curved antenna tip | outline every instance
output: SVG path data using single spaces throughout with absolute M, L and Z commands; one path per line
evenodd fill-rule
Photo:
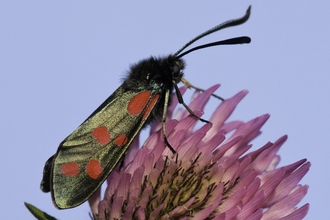
M 241 43 L 244 44 L 244 43 L 249 44 L 251 42 L 251 38 L 249 37 L 246 37 L 242 38 L 242 39 Z
M 184 45 L 184 46 L 175 53 L 172 55 L 176 57 L 179 56 L 183 57 L 182 53 L 181 55 L 179 54 L 189 46 L 198 40 L 210 34 L 220 30 L 226 28 L 242 24 L 246 22 L 249 19 L 251 11 L 251 5 L 250 5 L 247 10 L 244 16 L 240 18 L 236 19 L 229 20 L 218 25 L 208 30 L 197 36 Z M 244 41 L 243 43 L 245 43 Z

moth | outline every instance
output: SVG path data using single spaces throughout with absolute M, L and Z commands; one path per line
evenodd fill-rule
M 51 192 L 52 199 L 55 206 L 60 209 L 65 209 L 75 207 L 81 204 L 91 197 L 113 170 L 118 163 L 122 160 L 130 145 L 141 129 L 149 124 L 156 118 L 162 116 L 162 125 L 163 139 L 172 152 L 177 153 L 167 140 L 165 124 L 167 109 L 171 102 L 174 90 L 180 102 L 191 114 L 198 118 L 184 102 L 177 85 L 180 81 L 200 91 L 183 78 L 183 71 L 185 67 L 185 63 L 182 57 L 196 50 L 219 45 L 249 43 L 251 39 L 245 36 L 219 41 L 198 46 L 184 52 L 185 49 L 198 40 L 210 34 L 225 28 L 239 25 L 247 21 L 250 15 L 250 6 L 243 17 L 227 21 L 216 26 L 199 35 L 187 43 L 174 54 L 161 58 L 150 57 L 132 66 L 128 75 L 121 86 L 100 105 L 80 126 L 61 142 L 55 154 L 49 158 L 45 164 L 41 188 L 45 192 Z

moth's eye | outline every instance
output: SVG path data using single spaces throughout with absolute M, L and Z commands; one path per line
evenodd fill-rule
M 179 75 L 181 69 L 180 68 L 178 65 L 174 65 L 173 70 L 174 75 Z

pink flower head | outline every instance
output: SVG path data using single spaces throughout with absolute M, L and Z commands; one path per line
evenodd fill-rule
M 284 136 L 273 143 L 269 142 L 256 151 L 248 152 L 252 145 L 248 143 L 259 135 L 261 127 L 269 117 L 268 113 L 246 122 L 238 121 L 227 121 L 236 106 L 246 95 L 248 91 L 241 91 L 233 97 L 223 101 L 215 111 L 210 119 L 213 124 L 204 124 L 201 128 L 195 129 L 198 119 L 191 115 L 185 110 L 179 109 L 173 119 L 172 115 L 178 102 L 175 95 L 169 108 L 166 123 L 167 139 L 177 153 L 173 154 L 164 143 L 161 128 L 161 124 L 158 120 L 152 124 L 150 136 L 140 149 L 138 137 L 133 142 L 125 159 L 125 163 L 122 169 L 113 171 L 108 178 L 108 185 L 103 200 L 100 202 L 100 193 L 93 196 L 89 201 L 95 219 L 215 219 L 219 220 L 234 219 L 252 220 L 257 219 L 302 219 L 308 213 L 309 203 L 297 208 L 298 204 L 306 194 L 308 189 L 307 185 L 299 185 L 299 182 L 308 171 L 311 164 L 304 159 L 283 167 L 277 167 L 281 157 L 276 153 L 288 137 Z M 201 116 L 204 107 L 210 97 L 220 85 L 216 85 L 201 93 L 195 93 L 194 97 L 189 106 L 197 116 Z M 181 93 L 186 92 L 186 87 L 181 87 Z

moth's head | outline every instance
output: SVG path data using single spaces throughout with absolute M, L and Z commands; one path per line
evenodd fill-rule
M 175 57 L 176 56 L 170 55 L 167 59 L 168 66 L 170 67 L 171 71 L 172 79 L 174 82 L 176 84 L 180 82 L 183 75 L 183 71 L 185 67 L 185 63 L 183 59 Z

